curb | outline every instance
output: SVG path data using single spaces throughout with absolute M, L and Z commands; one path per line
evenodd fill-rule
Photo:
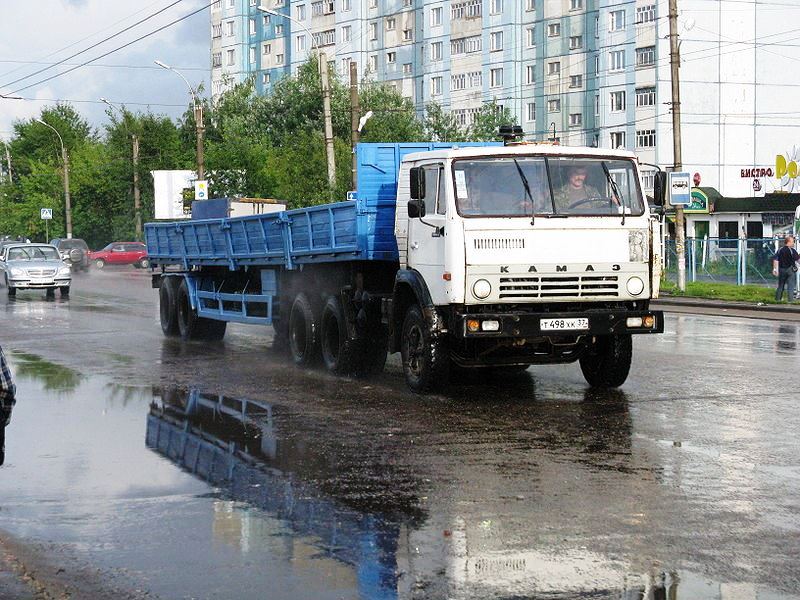
M 800 305 L 762 304 L 763 305 L 741 302 L 721 301 L 704 299 L 700 298 L 663 296 L 653 300 L 652 303 L 670 306 L 682 306 L 694 308 L 703 308 L 724 309 L 741 310 L 757 312 L 777 312 L 795 315 L 800 315 Z

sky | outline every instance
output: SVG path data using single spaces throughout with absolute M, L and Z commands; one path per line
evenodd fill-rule
M 142 110 L 177 117 L 185 110 L 190 98 L 187 86 L 176 74 L 158 67 L 152 62 L 157 59 L 180 70 L 193 86 L 201 83 L 209 90 L 209 54 L 210 32 L 209 0 L 141 0 L 137 2 L 108 0 L 0 0 L 0 21 L 2 28 L 0 39 L 0 94 L 20 96 L 25 100 L 0 99 L 0 138 L 10 139 L 15 119 L 27 119 L 38 115 L 43 107 L 54 104 L 56 99 L 68 100 L 101 134 L 103 125 L 108 122 L 107 106 L 98 100 L 102 96 L 133 111 Z M 128 43 L 199 9 L 203 10 L 165 29 L 97 61 L 46 82 L 42 80 Z M 17 82 L 13 82 L 49 65 L 32 63 L 52 63 L 63 60 L 173 4 L 166 10 L 112 39 L 74 57 L 63 64 Z

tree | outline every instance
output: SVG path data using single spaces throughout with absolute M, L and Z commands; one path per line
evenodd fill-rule
M 516 118 L 510 110 L 497 104 L 496 99 L 491 102 L 483 104 L 476 114 L 467 134 L 470 141 L 492 141 L 498 139 L 498 132 L 501 125 L 516 125 Z
M 418 120 L 414 106 L 410 99 L 404 97 L 393 87 L 380 83 L 364 84 L 359 94 L 359 103 L 363 114 L 371 110 L 373 114 L 361 136 L 361 140 L 365 142 L 414 142 L 423 140 L 425 135 L 422 123 Z
M 431 141 L 450 142 L 462 142 L 467 140 L 467 136 L 466 131 L 462 129 L 453 115 L 449 112 L 444 111 L 441 105 L 435 102 L 427 104 L 424 123 L 424 128 L 427 140 Z

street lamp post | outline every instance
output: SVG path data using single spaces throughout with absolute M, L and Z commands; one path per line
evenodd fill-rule
M 306 31 L 311 40 L 312 49 L 316 51 L 318 55 L 323 101 L 324 129 L 325 137 L 329 191 L 332 195 L 335 188 L 336 180 L 336 173 L 332 124 L 330 89 L 328 78 L 328 68 L 325 54 L 321 52 L 310 29 L 301 22 L 287 14 L 281 13 L 263 6 L 257 6 L 257 10 L 276 16 L 285 18 L 294 23 Z
M 142 223 L 141 206 L 140 191 L 138 167 L 139 159 L 139 139 L 138 134 L 131 132 L 128 128 L 126 123 L 124 128 L 128 129 L 132 142 L 133 181 L 134 206 L 135 216 L 135 236 L 137 241 L 141 241 L 142 237 Z M 117 110 L 122 116 L 124 124 L 125 115 L 124 111 L 109 101 L 105 98 L 100 98 L 101 101 L 106 104 L 113 110 Z
M 72 220 L 71 203 L 69 185 L 69 169 L 68 156 L 63 141 L 62 137 L 56 129 L 52 126 L 40 119 L 33 120 L 51 129 L 57 136 L 61 145 L 63 168 L 63 178 L 65 202 L 66 238 L 72 239 Z
M 196 126 L 196 141 L 197 163 L 197 180 L 205 180 L 204 159 L 204 146 L 203 142 L 204 132 L 203 109 L 202 104 L 198 102 L 197 96 L 195 91 L 185 76 L 175 69 L 159 60 L 154 60 L 155 64 L 178 75 L 186 84 L 192 97 L 194 114 Z

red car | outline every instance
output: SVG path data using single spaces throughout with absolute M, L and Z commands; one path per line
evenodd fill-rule
M 150 264 L 147 255 L 146 244 L 139 242 L 115 242 L 98 251 L 90 252 L 89 258 L 95 267 L 101 269 L 108 265 L 133 265 L 137 268 L 148 268 Z

